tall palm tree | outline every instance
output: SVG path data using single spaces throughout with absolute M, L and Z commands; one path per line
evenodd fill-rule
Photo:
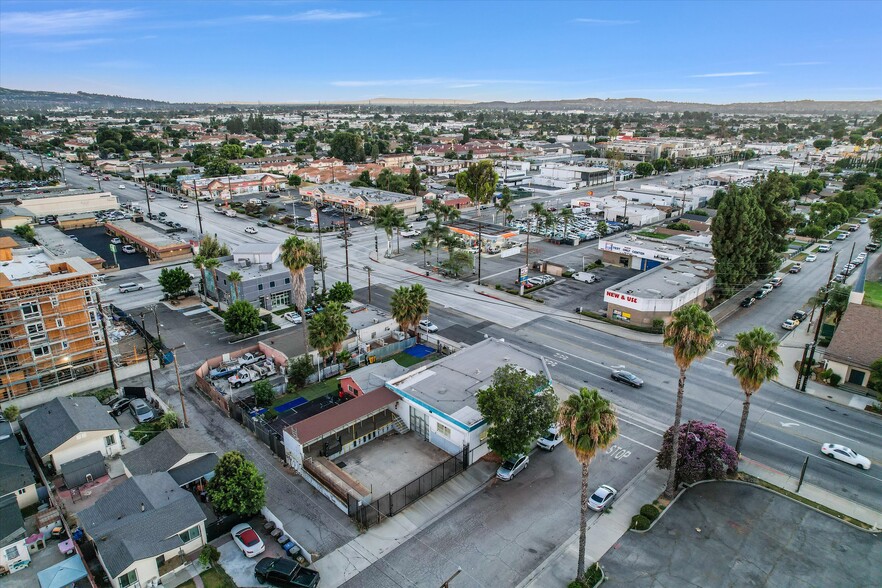
M 394 291 L 390 300 L 392 315 L 403 332 L 408 332 L 416 327 L 424 315 L 429 312 L 429 302 L 427 292 L 421 284 L 414 284 L 409 287 L 404 285 Z
M 445 205 L 442 199 L 435 198 L 430 200 L 426 206 L 427 209 L 434 214 L 436 218 L 436 222 L 440 222 L 444 214 L 444 209 Z
M 564 208 L 558 215 L 559 220 L 563 223 L 563 237 L 566 238 L 568 228 L 568 224 L 574 219 L 574 214 L 571 208 Z
M 425 234 L 424 234 L 416 241 L 424 255 L 424 268 L 426 265 L 426 261 L 427 253 L 429 253 L 432 242 L 431 238 Z
M 292 289 L 294 296 L 294 303 L 305 323 L 305 309 L 308 298 L 305 276 L 305 271 L 318 254 L 318 246 L 314 241 L 290 235 L 282 245 L 280 258 L 282 263 L 291 273 Z M 304 341 L 306 344 L 306 332 L 304 328 Z
M 502 195 L 497 200 L 495 204 L 494 217 L 494 224 L 496 224 L 497 218 L 497 213 L 501 212 L 506 213 L 506 212 L 511 213 L 510 206 L 514 199 L 507 186 L 503 188 Z
M 193 258 L 193 262 L 194 267 L 200 271 L 201 281 L 200 294 L 204 303 L 206 294 L 205 267 L 205 263 L 206 259 L 203 255 L 198 255 Z
M 445 235 L 449 232 L 448 228 L 444 226 L 438 221 L 432 221 L 428 223 L 427 222 L 425 234 L 435 245 L 436 249 L 436 264 L 440 263 L 440 244 Z
M 219 306 L 220 300 L 219 290 L 217 284 L 217 269 L 221 264 L 217 258 L 207 258 L 202 263 L 204 270 L 211 272 L 212 278 L 212 288 Z
M 588 483 L 590 463 L 598 450 L 602 450 L 609 446 L 618 435 L 618 425 L 616 415 L 608 400 L 604 399 L 595 389 L 581 388 L 578 394 L 572 394 L 561 404 L 558 414 L 558 422 L 563 440 L 573 451 L 581 466 L 580 520 L 579 535 L 579 549 L 577 578 L 581 578 L 585 570 L 586 528 L 588 512 L 588 504 L 590 495 Z
M 332 301 L 327 303 L 324 309 L 311 318 L 308 328 L 308 336 L 309 344 L 319 351 L 320 355 L 325 359 L 329 356 L 336 358 L 337 353 L 342 349 L 342 345 L 350 333 L 350 328 L 342 304 Z
M 444 205 L 443 211 L 443 215 L 445 222 L 455 221 L 461 217 L 461 211 L 457 208 L 453 206 L 448 205 Z
M 780 342 L 775 335 L 762 327 L 757 327 L 752 330 L 736 334 L 737 344 L 727 348 L 734 355 L 726 360 L 726 364 L 732 366 L 734 376 L 738 379 L 745 396 L 739 430 L 735 448 L 739 456 L 749 413 L 751 396 L 766 382 L 778 376 L 778 366 L 781 362 L 781 358 L 777 351 Z
M 530 219 L 528 219 L 525 261 L 525 265 L 529 268 L 529 247 L 532 225 L 532 221 L 536 219 L 536 228 L 538 231 L 538 218 L 544 215 L 546 211 L 543 203 L 539 202 L 532 202 L 529 214 Z
M 448 262 L 451 262 L 454 254 L 455 250 L 461 246 L 462 242 L 458 235 L 449 232 L 442 238 L 442 242 L 448 250 L 449 256 Z
M 243 281 L 242 275 L 238 271 L 234 271 L 229 274 L 228 279 L 233 287 L 232 293 L 232 297 L 233 301 L 240 299 L 238 286 Z
M 554 237 L 556 230 L 558 218 L 552 211 L 546 210 L 542 218 L 544 226 L 551 228 L 551 236 Z
M 673 430 L 679 431 L 685 387 L 686 372 L 693 362 L 706 356 L 714 347 L 714 335 L 717 330 L 714 321 L 709 314 L 696 304 L 690 304 L 675 311 L 672 315 L 672 321 L 666 326 L 663 342 L 665 346 L 672 348 L 675 362 L 679 369 L 678 387 Z M 676 488 L 676 471 L 679 436 L 675 434 L 672 438 L 672 452 L 669 476 L 665 492 L 665 497 L 672 498 Z
M 390 204 L 381 206 L 376 208 L 375 222 L 378 227 L 383 229 L 387 237 L 387 248 L 386 257 L 390 257 L 392 253 L 392 240 L 393 232 L 407 227 L 405 214 L 401 210 Z

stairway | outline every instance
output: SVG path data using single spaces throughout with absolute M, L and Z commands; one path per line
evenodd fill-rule
M 404 435 L 410 430 L 404 422 L 398 415 L 393 413 L 393 419 L 392 423 L 394 428 L 398 434 Z

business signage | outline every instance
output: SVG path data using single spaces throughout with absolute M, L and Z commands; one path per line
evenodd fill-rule
M 310 218 L 313 224 L 318 224 L 318 212 L 317 208 L 312 208 L 310 212 Z
M 607 241 L 600 241 L 599 248 L 602 251 L 607 251 L 619 254 L 634 256 L 643 259 L 651 259 L 661 261 L 670 261 L 678 258 L 681 256 L 668 253 L 664 253 L 652 250 L 607 240 Z
M 528 274 L 528 266 L 525 265 L 518 268 L 518 282 L 523 283 L 527 281 L 529 277 Z

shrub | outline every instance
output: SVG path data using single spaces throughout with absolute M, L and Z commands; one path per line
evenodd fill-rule
M 658 517 L 660 513 L 659 509 L 655 506 L 651 504 L 647 504 L 642 506 L 640 510 L 640 515 L 645 517 L 651 521 L 654 521 Z
M 198 559 L 199 563 L 206 567 L 211 567 L 219 561 L 220 553 L 218 549 L 211 544 L 207 544 L 202 550 Z
M 636 530 L 647 530 L 651 524 L 651 520 L 642 514 L 633 515 L 630 528 Z
M 838 374 L 834 373 L 830 375 L 829 380 L 830 385 L 837 387 L 841 381 L 842 377 Z
M 8 405 L 3 411 L 3 417 L 8 421 L 13 422 L 17 420 L 20 414 L 20 409 L 15 405 Z
M 652 320 L 652 328 L 654 332 L 661 333 L 663 332 L 665 323 L 663 319 L 657 318 Z

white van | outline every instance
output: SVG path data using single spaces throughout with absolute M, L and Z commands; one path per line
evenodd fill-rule
M 600 280 L 594 273 L 586 272 L 577 272 L 573 274 L 572 278 L 578 281 L 589 283 L 594 283 Z
M 131 282 L 133 283 L 124 283 L 119 285 L 119 289 L 120 293 L 127 293 L 127 292 L 143 290 L 143 286 L 139 284 Z
M 237 216 L 237 214 L 235 210 L 229 209 L 224 212 L 225 216 L 232 218 L 238 217 Z

